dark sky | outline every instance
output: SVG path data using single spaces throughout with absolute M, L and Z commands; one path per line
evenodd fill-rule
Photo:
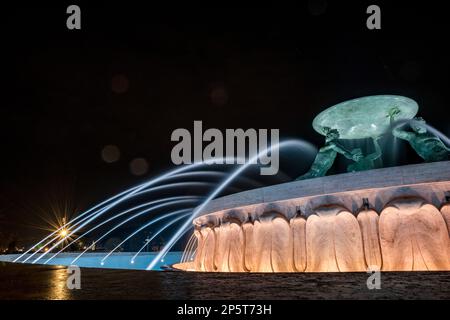
M 366 8 L 371 2 L 360 1 L 356 4 L 318 0 L 292 6 L 237 8 L 204 8 L 172 6 L 163 8 L 125 2 L 95 7 L 82 3 L 82 30 L 69 32 L 66 27 L 66 3 L 53 7 L 22 6 L 2 8 L 2 102 L 0 106 L 1 127 L 0 232 L 3 239 L 14 237 L 27 241 L 38 234 L 30 225 L 42 224 L 37 213 L 55 205 L 69 203 L 71 208 L 84 209 L 113 194 L 172 167 L 170 156 L 172 131 L 177 128 L 192 128 L 194 120 L 202 120 L 205 128 L 279 128 L 282 137 L 301 137 L 319 145 L 323 139 L 310 127 L 313 117 L 326 107 L 348 99 L 371 94 L 401 94 L 415 99 L 420 104 L 420 115 L 445 134 L 450 134 L 448 122 L 449 61 L 448 22 L 444 8 L 432 3 L 394 5 L 390 2 L 376 2 L 382 9 L 382 30 L 371 31 L 366 28 Z M 118 145 L 121 153 L 120 161 L 110 164 L 101 159 L 101 149 L 108 144 Z M 131 175 L 129 165 L 134 158 L 145 158 L 150 166 L 145 176 Z M 287 172 L 294 177 L 302 172 L 294 168 Z

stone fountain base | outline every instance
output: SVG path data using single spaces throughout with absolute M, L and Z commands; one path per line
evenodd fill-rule
M 379 169 L 369 171 L 344 174 L 282 184 L 239 193 L 212 201 L 205 210 L 206 214 L 194 220 L 197 248 L 193 261 L 185 261 L 173 267 L 186 270 L 217 272 L 340 272 L 365 271 L 369 268 L 391 271 L 450 270 L 450 206 L 446 199 L 450 190 L 450 161 Z M 368 206 L 362 207 L 363 198 L 367 198 Z

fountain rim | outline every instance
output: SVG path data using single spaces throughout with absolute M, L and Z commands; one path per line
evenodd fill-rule
M 202 219 L 213 216 L 219 212 L 238 210 L 244 207 L 258 205 L 265 205 L 295 199 L 308 198 L 360 191 L 378 189 L 385 189 L 399 187 L 404 187 L 418 185 L 425 185 L 428 183 L 450 182 L 450 161 L 436 162 L 406 165 L 376 169 L 358 172 L 345 173 L 305 180 L 295 181 L 259 188 L 237 193 L 214 199 L 207 205 L 203 209 L 199 215 L 193 221 L 194 226 L 203 226 Z

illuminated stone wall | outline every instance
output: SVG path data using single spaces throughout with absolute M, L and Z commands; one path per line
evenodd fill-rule
M 261 189 L 220 199 L 210 207 L 215 209 L 225 201 L 231 209 L 225 209 L 201 216 L 194 221 L 197 249 L 194 260 L 178 267 L 191 270 L 217 272 L 339 272 L 366 271 L 369 266 L 378 267 L 385 271 L 450 270 L 450 204 L 446 204 L 446 195 L 450 195 L 450 162 L 444 162 L 375 170 L 368 172 L 361 179 L 363 173 L 348 174 L 311 180 L 291 183 Z M 337 191 L 330 193 L 317 190 L 319 183 Z M 255 203 L 254 199 L 260 201 L 262 192 L 270 202 Z M 370 206 L 365 209 L 361 206 L 363 198 L 368 198 Z M 292 197 L 292 190 L 296 190 L 297 197 Z M 235 207 L 236 202 L 244 205 Z M 375 181 L 372 185 L 371 178 Z
M 450 204 L 444 205 L 441 210 L 417 197 L 393 199 L 380 213 L 370 209 L 360 211 L 356 216 L 343 207 L 332 205 L 318 207 L 316 213 L 307 217 L 297 216 L 288 220 L 282 213 L 274 211 L 265 212 L 258 221 L 241 223 L 237 221 L 228 221 L 214 227 L 206 227 L 196 230 L 198 247 L 194 262 L 194 269 L 198 271 L 243 272 L 331 272 L 366 271 L 369 266 L 376 266 L 386 271 L 445 270 L 450 270 L 450 227 L 449 222 Z

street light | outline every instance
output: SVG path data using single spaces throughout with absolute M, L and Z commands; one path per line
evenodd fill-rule
M 64 228 L 60 230 L 59 234 L 61 238 L 65 238 L 68 234 L 68 230 Z

